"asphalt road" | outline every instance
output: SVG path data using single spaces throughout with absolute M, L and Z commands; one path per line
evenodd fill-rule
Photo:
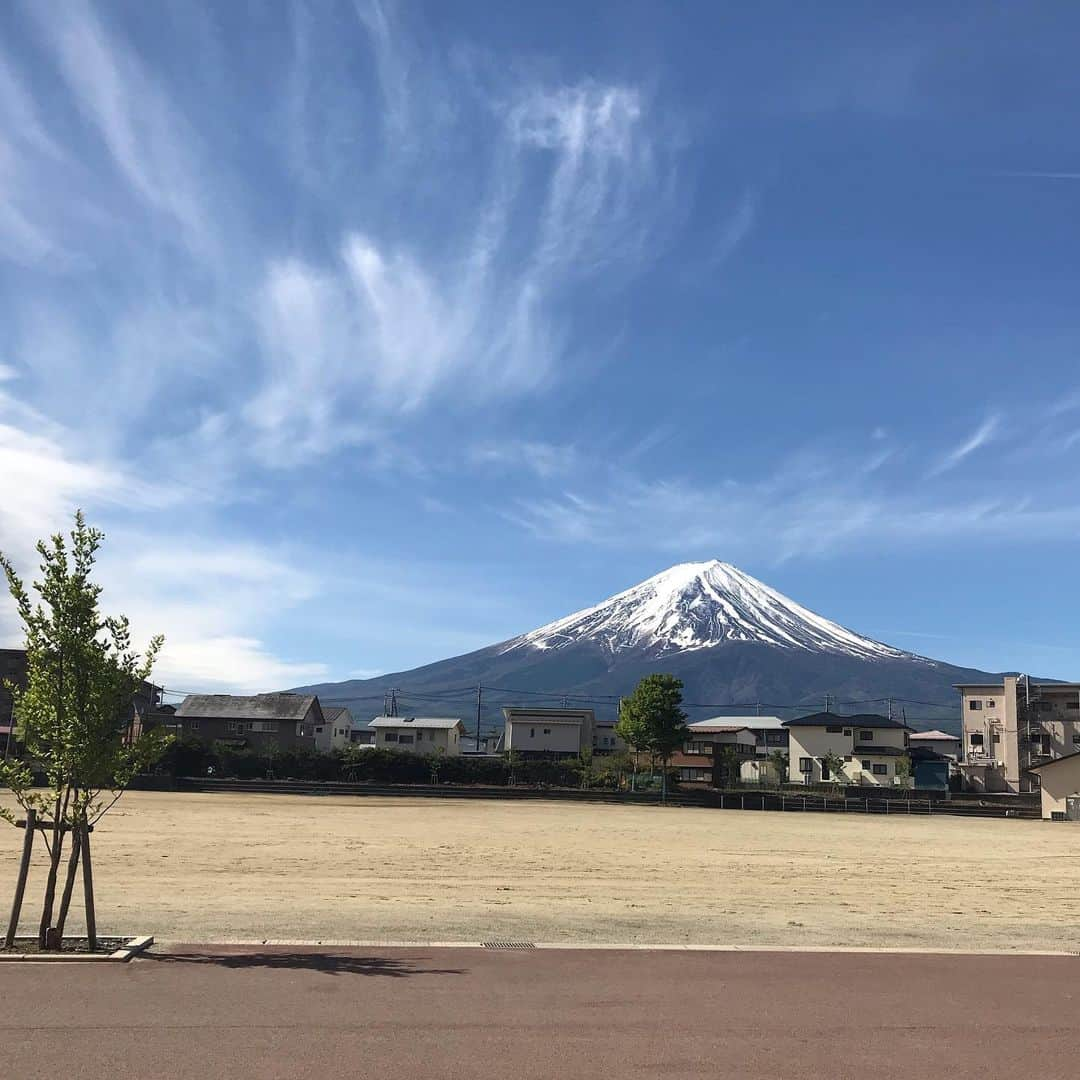
M 1041 1080 L 1074 1080 L 1080 1073 L 1080 958 L 555 950 L 496 952 L 472 949 L 338 949 L 264 948 L 259 952 L 190 947 L 120 965 L 0 964 L 3 1075 L 20 1080 L 172 1080 L 373 1077 L 379 1080 L 686 1077 L 856 1080 L 877 1076 L 916 1080 L 1039 1076 Z

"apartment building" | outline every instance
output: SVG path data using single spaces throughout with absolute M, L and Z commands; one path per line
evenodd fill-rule
M 442 752 L 449 756 L 459 756 L 461 752 L 461 741 L 466 729 L 461 718 L 445 718 L 384 716 L 374 718 L 367 727 L 375 733 L 374 747 L 426 755 Z
M 783 722 L 789 733 L 789 778 L 791 782 L 813 783 L 830 782 L 891 786 L 895 781 L 897 760 L 907 754 L 910 727 L 898 720 L 876 714 L 837 715 L 830 712 L 821 712 Z M 829 764 L 830 758 L 840 763 L 835 774 Z
M 1004 676 L 1001 683 L 957 685 L 962 704 L 963 746 L 962 772 L 967 787 L 975 790 L 1022 793 L 1039 790 L 1040 779 L 1035 767 L 1080 751 L 1080 683 L 1041 682 L 1022 676 Z

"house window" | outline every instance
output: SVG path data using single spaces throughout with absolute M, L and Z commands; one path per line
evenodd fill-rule
M 386 731 L 384 737 L 385 742 L 391 743 L 395 743 L 399 741 L 398 733 L 393 731 Z
M 809 757 L 800 757 L 799 762 L 799 770 L 801 773 L 808 774 L 812 772 L 813 763 L 813 759 Z
M 323 732 L 323 728 L 321 726 L 317 726 L 315 729 L 315 733 L 317 734 L 321 734 Z
M 191 731 L 196 731 L 200 730 L 200 721 L 196 719 L 192 719 L 189 726 Z M 1075 735 L 1074 738 L 1075 741 Z
M 971 699 L 968 704 L 969 711 L 981 711 L 983 707 L 983 704 L 981 700 Z
M 859 741 L 862 742 L 872 742 L 874 738 L 874 734 L 873 730 L 860 730 Z
M 844 762 L 846 763 L 850 763 L 853 761 L 853 757 L 850 755 L 848 755 L 844 757 Z
M 861 763 L 862 768 L 866 771 L 872 771 L 872 765 L 871 761 L 867 760 L 863 760 Z
M 852 734 L 852 729 L 845 728 L 843 731 L 843 735 L 850 737 Z
M 546 736 L 551 734 L 551 729 L 549 728 L 544 728 L 542 733 Z
M 888 768 L 887 764 L 874 763 L 873 766 L 872 771 L 874 775 L 888 775 Z
M 985 702 L 988 709 L 991 709 L 995 707 L 995 703 L 994 699 L 989 699 Z
M 991 738 L 992 743 L 996 744 L 1000 743 L 1001 739 L 1000 734 L 996 733 L 992 733 Z
M 783 745 L 783 733 L 770 731 L 765 733 L 765 742 L 769 745 Z
M 413 744 L 414 738 L 412 734 L 399 733 L 398 738 L 399 744 Z
M 972 747 L 980 747 L 984 746 L 984 735 L 981 733 L 974 732 L 969 734 L 969 742 Z
M 842 733 L 843 729 L 841 725 L 827 725 L 825 729 L 827 733 Z

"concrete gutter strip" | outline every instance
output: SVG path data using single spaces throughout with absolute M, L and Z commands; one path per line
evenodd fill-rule
M 764 953 L 863 954 L 1029 957 L 1080 957 L 1080 950 L 1015 950 L 956 948 L 846 946 L 803 946 L 719 944 L 543 942 L 523 942 L 530 947 L 539 950 L 588 951 L 659 951 Z M 199 947 L 211 949 L 216 945 L 229 948 L 292 947 L 317 948 L 430 949 L 481 949 L 486 947 L 484 942 L 460 941 L 318 940 L 287 939 L 261 940 L 228 940 L 215 943 L 164 941 L 158 943 L 162 949 Z

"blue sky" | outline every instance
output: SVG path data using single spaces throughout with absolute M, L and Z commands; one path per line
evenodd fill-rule
M 139 633 L 167 633 L 161 676 L 178 689 L 267 689 L 410 667 L 502 639 L 596 601 L 677 561 L 717 557 L 734 563 L 822 613 L 891 643 L 953 662 L 1078 678 L 1080 391 L 1080 150 L 1076 145 L 1079 13 L 1071 3 L 549 4 L 340 2 L 99 4 L 7 3 L 0 11 L 0 547 L 29 567 L 33 542 L 81 504 L 109 536 L 102 571 L 110 606 L 130 613 Z M 0 638 L 16 632 L 9 605 L 0 609 Z

